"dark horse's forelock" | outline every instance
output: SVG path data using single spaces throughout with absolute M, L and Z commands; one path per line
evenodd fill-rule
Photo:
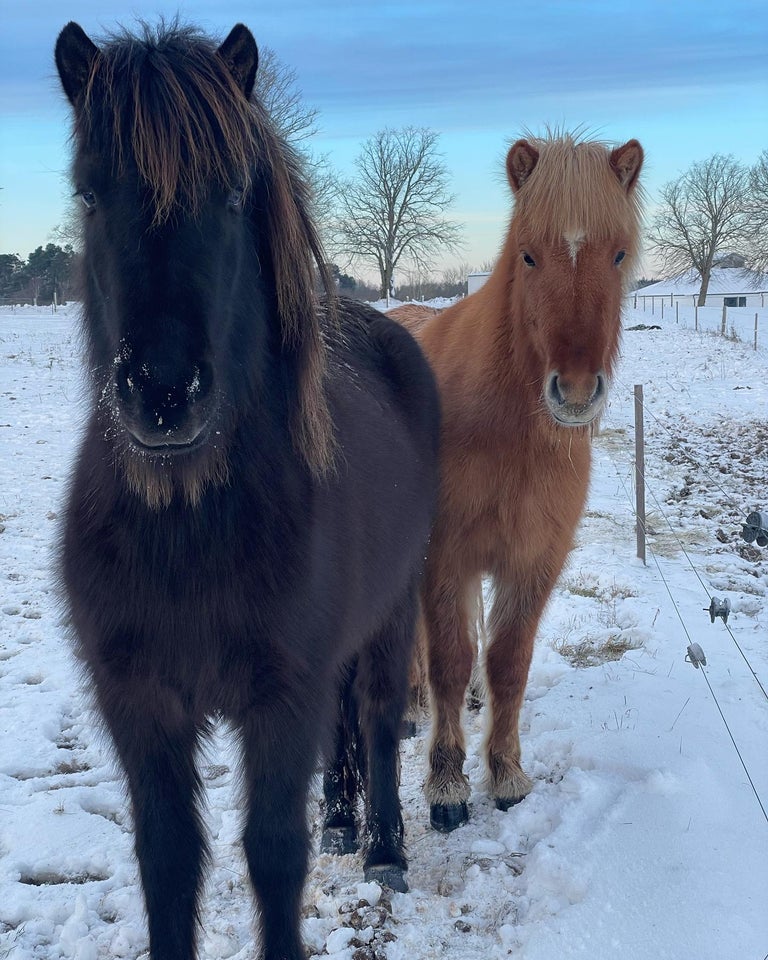
M 141 42 L 129 34 L 115 35 L 101 46 L 100 54 L 94 58 L 78 120 L 78 133 L 102 153 L 111 149 L 114 175 L 120 176 L 132 158 L 140 178 L 151 190 L 155 225 L 166 221 L 177 204 L 188 211 L 196 211 L 213 179 L 226 187 L 247 186 L 257 154 L 257 134 L 253 109 L 217 52 L 214 43 L 191 27 L 160 26 L 156 31 L 146 25 Z
M 113 176 L 121 176 L 131 163 L 150 192 L 153 227 L 180 213 L 195 215 L 214 183 L 225 189 L 248 190 L 260 182 L 268 199 L 259 228 L 268 230 L 283 342 L 295 355 L 301 388 L 292 428 L 295 444 L 315 474 L 321 477 L 331 469 L 334 457 L 332 430 L 324 389 L 325 351 L 318 316 L 314 274 L 317 269 L 327 293 L 333 291 L 317 234 L 309 213 L 309 192 L 297 153 L 278 136 L 262 105 L 248 99 L 217 51 L 215 43 L 194 28 L 171 23 L 154 29 L 145 24 L 141 40 L 127 33 L 114 35 L 102 44 L 93 62 L 81 103 L 76 111 L 76 139 L 101 156 L 112 155 Z

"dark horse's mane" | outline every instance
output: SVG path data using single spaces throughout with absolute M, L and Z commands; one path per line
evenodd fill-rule
M 251 191 L 271 256 L 283 344 L 295 354 L 300 385 L 298 411 L 292 422 L 293 441 L 315 475 L 323 476 L 333 462 L 332 428 L 323 385 L 327 353 L 321 328 L 323 314 L 333 310 L 332 287 L 310 212 L 310 193 L 298 154 L 279 136 L 260 102 L 247 99 L 233 74 L 218 54 L 216 43 L 194 27 L 179 25 L 175 20 L 155 27 L 142 23 L 143 35 L 140 40 L 126 31 L 108 35 L 93 61 L 76 118 L 75 137 L 101 155 L 112 156 L 113 176 L 119 176 L 131 162 L 151 195 L 155 227 L 174 217 L 177 210 L 195 214 L 213 180 L 226 190 Z M 325 311 L 318 311 L 315 279 L 318 273 L 329 300 Z

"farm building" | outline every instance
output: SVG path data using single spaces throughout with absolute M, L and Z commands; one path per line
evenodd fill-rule
M 467 279 L 467 293 L 472 294 L 482 287 L 490 275 L 490 272 L 473 272 L 468 274 Z
M 740 266 L 728 266 L 734 261 L 725 259 L 712 268 L 705 306 L 762 308 L 768 304 L 768 275 L 751 272 Z M 671 306 L 675 304 L 696 305 L 702 280 L 697 271 L 688 271 L 675 277 L 657 282 L 633 291 L 631 295 L 634 307 L 643 308 L 664 301 Z

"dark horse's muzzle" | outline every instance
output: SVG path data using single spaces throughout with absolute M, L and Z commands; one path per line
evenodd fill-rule
M 120 360 L 115 369 L 115 401 L 119 419 L 135 445 L 145 452 L 166 455 L 183 452 L 200 444 L 205 437 L 213 411 L 213 372 L 210 364 L 204 361 L 171 367 L 154 363 L 145 358 L 138 362 L 132 359 Z

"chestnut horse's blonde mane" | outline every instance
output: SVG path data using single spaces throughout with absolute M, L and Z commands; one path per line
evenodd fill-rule
M 611 145 L 595 140 L 585 141 L 577 134 L 556 132 L 544 137 L 527 137 L 528 142 L 540 155 L 532 172 L 516 194 L 512 228 L 524 229 L 525 235 L 533 241 L 552 243 L 570 235 L 598 241 L 624 234 L 627 244 L 627 270 L 629 274 L 640 247 L 642 192 L 637 186 L 629 191 L 623 187 L 611 163 Z
M 214 183 L 226 190 L 247 190 L 259 180 L 267 198 L 260 215 L 273 261 L 277 297 L 284 345 L 297 356 L 298 410 L 292 425 L 294 443 L 316 476 L 324 476 L 332 467 L 334 456 L 333 434 L 324 386 L 326 358 L 315 289 L 316 270 L 328 293 L 333 290 L 316 230 L 309 213 L 309 191 L 297 155 L 277 134 L 262 105 L 248 99 L 218 52 L 215 43 L 195 29 L 173 22 L 154 28 L 143 24 L 144 36 L 137 38 L 126 32 L 107 39 L 93 59 L 82 99 L 76 111 L 75 135 L 85 148 L 111 157 L 113 176 L 120 176 L 132 162 L 151 195 L 153 226 L 159 226 L 179 212 L 194 216 Z M 333 297 L 329 297 L 329 312 L 333 314 Z

